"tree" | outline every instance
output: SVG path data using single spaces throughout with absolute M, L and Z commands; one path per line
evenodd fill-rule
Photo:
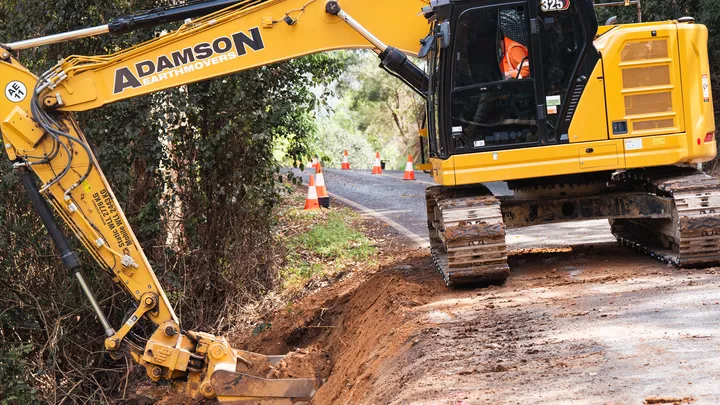
M 315 145 L 326 155 L 331 156 L 335 164 L 339 163 L 340 155 L 344 149 L 351 149 L 355 167 L 368 167 L 372 164 L 376 151 L 380 151 L 383 159 L 387 161 L 389 167 L 399 169 L 404 168 L 408 152 L 419 157 L 418 132 L 423 124 L 424 100 L 405 84 L 378 68 L 377 56 L 368 51 L 349 52 L 348 69 L 334 85 L 335 92 L 344 96 L 334 104 L 333 112 L 321 116 L 320 135 Z
M 274 176 L 279 166 L 270 153 L 275 142 L 286 141 L 290 155 L 302 156 L 315 129 L 311 115 L 319 101 L 312 88 L 335 78 L 343 65 L 330 55 L 316 55 L 121 102 L 75 116 L 96 152 L 103 169 L 177 312 L 183 317 L 184 326 L 212 332 L 227 330 L 243 303 L 256 299 L 275 284 L 271 210 L 277 199 Z M 106 403 L 126 395 L 126 364 L 107 361 L 102 353 L 103 332 L 79 289 L 64 271 L 44 229 L 15 178 L 5 156 L 0 165 L 0 319 L 0 400 L 11 395 L 20 403 L 73 401 Z M 9 0 L 0 2 L 0 43 L 107 23 L 110 18 L 172 3 L 152 0 L 96 2 L 69 0 L 50 2 Z M 103 36 L 18 52 L 14 55 L 33 72 L 40 73 L 68 54 L 104 55 L 146 40 L 170 26 L 136 32 L 118 37 Z M 134 304 L 84 255 L 86 277 L 113 325 L 120 325 Z M 139 323 L 134 330 L 147 336 L 149 325 Z M 136 367 L 133 379 L 142 376 L 143 368 Z M 176 240 L 166 245 L 171 231 Z

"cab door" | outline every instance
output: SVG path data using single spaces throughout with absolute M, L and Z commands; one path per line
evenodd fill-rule
M 451 48 L 444 59 L 444 71 L 443 78 L 446 82 L 446 109 L 444 122 L 449 155 L 529 147 L 547 144 L 545 110 L 537 101 L 543 98 L 539 50 L 530 30 L 530 21 L 537 12 L 537 7 L 531 7 L 525 2 L 485 3 L 479 7 L 476 2 L 458 4 L 454 6 L 451 24 L 453 31 Z
M 599 54 L 593 43 L 598 27 L 592 0 L 542 0 L 533 2 L 538 9 L 536 23 L 540 52 L 544 97 L 541 101 L 547 114 L 548 138 L 551 142 L 566 143 L 591 138 L 595 140 L 607 139 L 607 132 L 595 128 L 589 129 L 595 122 L 576 122 L 581 127 L 586 126 L 581 135 L 569 134 L 570 125 L 575 120 L 579 107 L 592 108 L 592 112 L 582 111 L 576 118 L 580 120 L 586 120 L 588 116 L 604 114 L 602 67 Z M 580 101 L 587 89 L 589 98 L 581 105 Z

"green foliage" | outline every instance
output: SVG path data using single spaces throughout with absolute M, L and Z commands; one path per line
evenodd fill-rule
M 274 243 L 270 229 L 271 212 L 278 200 L 276 181 L 279 166 L 273 155 L 274 145 L 282 141 L 292 159 L 298 159 L 305 154 L 308 140 L 315 130 L 311 113 L 319 103 L 310 86 L 331 79 L 340 73 L 339 64 L 329 56 L 315 55 L 309 57 L 247 71 L 220 79 L 191 85 L 186 88 L 164 92 L 160 105 L 167 106 L 158 131 L 170 147 L 160 165 L 165 168 L 163 182 L 175 191 L 162 200 L 163 207 L 177 227 L 171 231 L 174 242 L 168 247 L 173 258 L 173 279 L 179 279 L 184 273 L 184 284 L 177 301 L 185 307 L 183 321 L 188 327 L 220 329 L 231 328 L 232 314 L 243 300 L 262 294 L 272 288 L 276 280 L 276 270 L 270 266 Z M 203 273 L 195 273 L 190 269 L 204 269 Z M 225 324 L 218 324 L 217 319 L 225 319 Z M 203 306 L 204 311 L 193 310 Z
M 0 404 L 4 405 L 23 404 L 40 404 L 37 395 L 37 390 L 29 386 L 25 379 L 30 370 L 28 363 L 25 357 L 34 350 L 32 344 L 19 344 L 15 345 L 10 345 L 5 349 L 0 351 Z
M 309 279 L 318 274 L 331 275 L 348 267 L 369 259 L 375 254 L 376 249 L 369 238 L 354 228 L 354 224 L 358 219 L 358 214 L 348 209 L 334 209 L 329 212 L 295 210 L 285 214 L 290 217 L 285 220 L 301 222 L 313 221 L 314 225 L 306 231 L 288 239 L 286 243 L 288 254 L 286 265 L 280 270 L 286 288 L 295 288 L 303 286 Z
M 347 212 L 339 211 L 335 211 L 329 215 L 325 224 L 315 226 L 307 233 L 296 237 L 291 241 L 291 245 L 295 248 L 304 247 L 308 249 L 323 258 L 347 258 L 357 260 L 366 259 L 372 251 L 369 241 L 365 235 L 351 228 L 344 216 Z
M 0 247 L 0 332 L 0 357 L 11 360 L 11 370 L 0 382 L 0 398 L 17 403 L 29 403 L 36 397 L 46 403 L 59 402 L 63 399 L 78 402 L 98 402 L 122 392 L 126 372 L 104 359 L 101 353 L 103 333 L 84 297 L 62 266 L 54 248 L 3 154 L 0 164 Z M 81 114 L 77 118 L 97 148 L 108 178 L 116 188 L 133 223 L 140 231 L 141 238 L 151 241 L 159 236 L 157 215 L 151 219 L 138 215 L 152 206 L 150 198 L 132 193 L 134 172 L 150 179 L 153 173 L 142 169 L 149 152 L 145 151 L 148 133 L 142 131 L 150 122 L 150 98 L 141 98 L 131 102 L 119 103 L 103 111 Z M 9 0 L 0 2 L 0 42 L 7 42 L 107 23 L 107 17 L 128 14 L 134 9 L 154 7 L 156 3 L 149 1 L 109 1 L 100 5 L 96 2 L 63 0 L 51 2 Z M 123 47 L 152 38 L 152 32 L 143 31 L 112 38 L 108 36 L 92 38 L 17 52 L 15 56 L 33 72 L 40 73 L 53 65 L 62 57 L 71 54 L 105 54 L 118 46 Z M 96 291 L 112 322 L 119 324 L 129 303 L 124 299 L 116 297 L 105 275 L 86 266 L 86 277 L 91 288 Z M 84 256 L 83 263 L 92 263 L 88 256 Z M 109 310 L 112 305 L 117 305 L 117 311 Z M 9 400 L 9 395 L 16 396 L 18 400 Z
M 377 56 L 369 51 L 346 52 L 348 68 L 335 84 L 335 92 L 343 96 L 333 103 L 333 111 L 320 116 L 320 131 L 314 144 L 322 158 L 332 164 L 338 166 L 341 160 L 343 150 L 348 150 L 354 168 L 369 168 L 373 163 L 376 151 L 380 151 L 382 159 L 386 161 L 388 169 L 404 169 L 408 152 L 419 157 L 418 131 L 422 126 L 424 107 L 424 100 L 402 82 L 378 68 Z

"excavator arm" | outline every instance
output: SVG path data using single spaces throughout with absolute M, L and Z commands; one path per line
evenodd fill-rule
M 423 93 L 428 79 L 404 54 L 416 54 L 430 26 L 420 10 L 428 4 L 422 0 L 350 0 L 332 1 L 318 0 L 224 1 L 193 4 L 116 20 L 109 25 L 63 34 L 0 45 L 0 76 L 5 93 L 0 100 L 0 126 L 4 149 L 60 253 L 63 263 L 80 284 L 106 332 L 105 349 L 117 358 L 128 351 L 154 381 L 184 379 L 191 397 L 201 396 L 227 401 L 282 403 L 313 396 L 314 380 L 292 379 L 269 380 L 262 377 L 283 356 L 267 356 L 233 349 L 224 337 L 184 330 L 86 140 L 71 113 L 97 108 L 109 103 L 318 52 L 336 49 L 365 48 L 376 49 L 383 66 Z M 112 55 L 67 57 L 37 78 L 12 56 L 12 51 L 107 32 L 118 32 L 184 19 L 181 28 Z M 104 269 L 137 303 L 136 309 L 118 329 L 112 327 L 83 279 L 81 264 L 54 218 L 59 218 L 70 228 L 100 268 Z M 128 339 L 128 334 L 143 316 L 158 327 L 144 345 Z
M 417 54 L 421 39 L 428 33 L 428 23 L 420 12 L 425 2 L 421 0 L 369 1 L 344 1 L 340 10 L 338 2 L 326 2 L 322 0 L 278 0 L 265 2 L 245 0 L 227 8 L 195 20 L 189 20 L 177 30 L 132 48 L 107 56 L 70 56 L 41 76 L 38 91 L 42 92 L 43 105 L 63 111 L 80 111 L 96 108 L 102 105 L 170 88 L 298 57 L 309 54 L 339 49 L 384 48 L 382 40 L 392 44 L 394 49 L 409 54 Z M 349 19 L 363 28 L 369 39 L 351 25 L 342 21 Z M 342 18 L 331 13 L 341 14 Z

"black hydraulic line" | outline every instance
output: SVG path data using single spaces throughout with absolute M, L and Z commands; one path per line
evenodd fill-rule
M 55 219 L 45 199 L 40 195 L 38 187 L 32 175 L 28 169 L 24 167 L 18 167 L 17 173 L 28 194 L 30 201 L 40 216 L 49 234 L 61 256 L 62 261 L 65 266 L 71 273 L 75 273 L 81 271 L 81 264 L 76 254 L 72 251 L 66 238 Z
M 152 10 L 131 15 L 116 18 L 110 21 L 108 25 L 110 34 L 120 34 L 132 31 L 138 29 L 151 27 L 171 22 L 182 21 L 188 18 L 200 17 L 225 8 L 240 2 L 239 0 L 210 0 L 212 1 L 192 2 L 187 4 Z
M 427 74 L 410 60 L 406 55 L 396 48 L 392 47 L 388 47 L 378 55 L 381 60 L 380 67 L 392 75 L 400 79 L 423 98 L 427 98 L 427 94 L 429 86 L 429 78 Z
M 55 219 L 50 208 L 45 200 L 40 193 L 37 185 L 30 171 L 25 167 L 16 168 L 19 177 L 28 194 L 32 204 L 40 216 L 50 236 L 59 252 L 64 265 L 78 282 L 86 297 L 89 301 L 108 337 L 112 336 L 115 332 L 108 322 L 91 290 L 88 286 L 81 272 L 82 268 L 80 261 L 75 252 L 72 251 L 66 238 Z

